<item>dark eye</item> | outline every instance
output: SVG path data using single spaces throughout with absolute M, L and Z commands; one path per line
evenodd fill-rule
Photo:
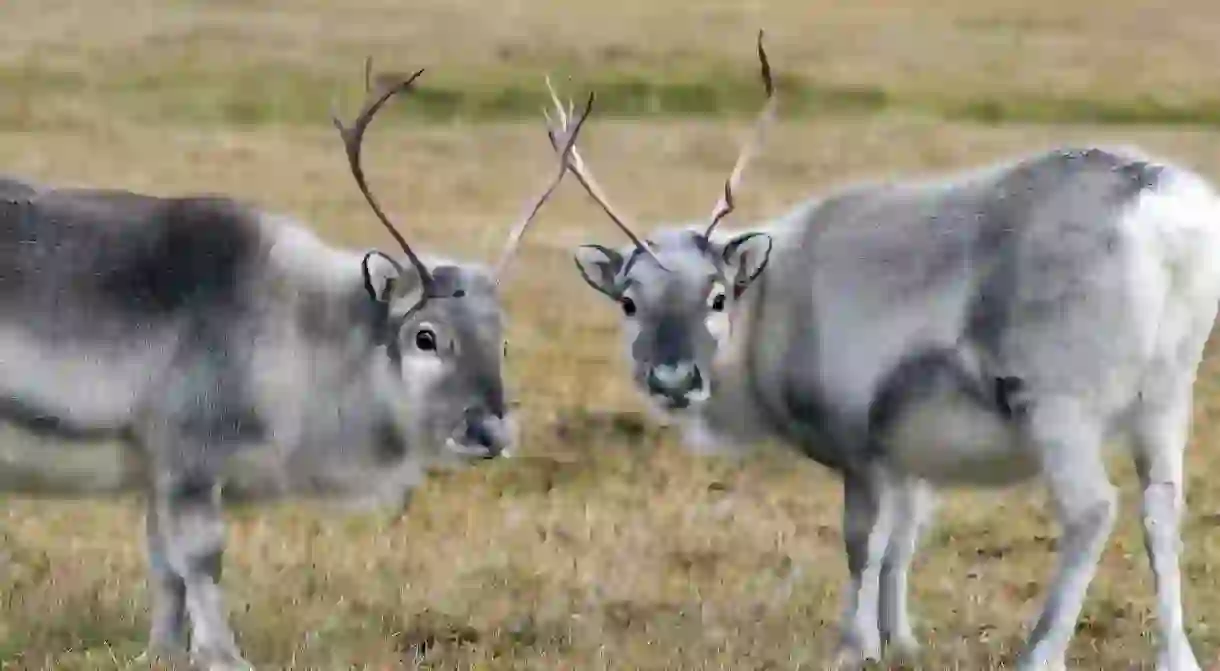
M 420 329 L 415 336 L 415 346 L 422 351 L 434 351 L 437 347 L 437 343 L 435 333 L 429 329 Z
M 711 305 L 711 309 L 718 312 L 724 310 L 726 298 L 724 293 L 718 293 L 713 299 Z
M 629 317 L 634 315 L 636 312 L 636 307 L 634 301 L 628 297 L 622 297 L 621 303 L 624 314 Z

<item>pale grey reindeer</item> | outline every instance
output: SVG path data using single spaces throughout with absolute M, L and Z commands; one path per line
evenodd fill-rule
M 937 179 L 857 185 L 805 201 L 767 225 L 742 233 L 714 236 L 715 225 L 733 209 L 733 191 L 775 104 L 760 33 L 759 52 L 769 100 L 754 137 L 746 146 L 706 227 L 666 229 L 647 241 L 633 234 L 596 186 L 577 150 L 570 153 L 569 167 L 633 242 L 623 249 L 584 244 L 574 255 L 584 280 L 620 306 L 633 381 L 650 403 L 683 426 L 687 444 L 715 451 L 777 438 L 840 474 L 844 485 L 844 537 L 850 585 L 835 665 L 848 669 L 882 656 L 884 646 L 908 656 L 918 650 L 907 606 L 908 568 L 933 509 L 932 487 L 1005 485 L 1042 477 L 1062 529 L 1058 565 L 1047 600 L 1017 663 L 1019 669 L 1064 669 L 1067 646 L 1116 515 L 1116 493 L 1103 462 L 1104 443 L 1126 438 L 1142 485 L 1142 515 L 1148 556 L 1155 578 L 1159 628 L 1158 669 L 1198 670 L 1183 621 L 1179 526 L 1184 510 L 1183 456 L 1189 431 L 1193 385 L 1220 298 L 1220 197 L 1200 175 L 1131 150 L 1094 147 L 1046 151 Z M 556 99 L 560 130 L 568 117 Z
M 118 438 L 127 448 L 129 470 L 117 490 L 141 488 L 148 492 L 147 531 L 152 601 L 149 655 L 181 660 L 187 653 L 198 666 L 213 670 L 248 668 L 224 612 L 219 582 L 224 544 L 221 485 L 236 470 L 260 469 L 265 496 L 298 495 L 371 502 L 401 502 L 430 466 L 494 457 L 510 448 L 514 437 L 502 376 L 502 305 L 497 286 L 523 232 L 566 173 L 561 160 L 550 183 L 524 214 L 495 266 L 420 258 L 391 223 L 366 185 L 360 158 L 363 135 L 378 110 L 424 72 L 370 92 L 366 61 L 366 103 L 351 128 L 336 120 L 355 181 L 374 212 L 401 246 L 406 263 L 374 250 L 364 254 L 327 245 L 300 223 L 223 197 L 156 197 L 115 190 L 39 187 L 9 178 L 0 181 L 0 419 L 55 438 Z M 565 143 L 575 142 L 579 122 Z

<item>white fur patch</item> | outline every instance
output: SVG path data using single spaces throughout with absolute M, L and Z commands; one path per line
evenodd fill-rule
M 7 394 L 37 407 L 44 407 L 75 423 L 87 426 L 119 425 L 129 420 L 149 385 L 149 372 L 164 370 L 173 354 L 174 339 L 166 337 L 150 346 L 144 341 L 139 348 L 116 346 L 51 346 L 13 328 L 0 327 L 0 384 Z
M 705 319 L 705 325 L 715 342 L 717 351 L 718 352 L 727 345 L 731 332 L 731 322 L 727 311 L 711 312 Z
M 1149 342 L 1153 360 L 1150 373 L 1144 381 L 1144 394 L 1159 397 L 1172 393 L 1166 386 L 1176 384 L 1183 370 L 1197 365 L 1203 343 L 1212 327 L 1220 294 L 1220 195 L 1199 176 L 1181 169 L 1164 168 L 1157 188 L 1143 194 L 1126 215 L 1124 223 L 1128 233 L 1137 239 L 1144 254 L 1154 249 L 1153 258 L 1161 261 L 1159 267 L 1146 262 L 1132 275 L 1128 288 L 1135 297 L 1141 314 L 1160 315 L 1153 341 Z
M 328 246 L 312 231 L 296 220 L 282 215 L 265 214 L 261 220 L 271 239 L 270 260 L 277 271 L 272 275 L 292 279 L 298 282 L 308 282 L 308 286 L 300 287 L 312 291 L 322 291 L 327 293 L 337 290 L 347 291 L 354 282 L 360 282 L 360 256 L 347 250 L 340 250 Z
M 440 380 L 447 374 L 448 364 L 436 354 L 409 350 L 403 355 L 401 384 L 406 385 L 406 398 L 401 408 L 404 413 L 408 414 L 427 407 L 431 391 Z M 408 425 L 416 423 L 420 418 L 404 416 Z

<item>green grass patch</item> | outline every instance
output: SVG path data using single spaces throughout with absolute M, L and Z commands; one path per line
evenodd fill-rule
M 100 113 L 155 123 L 219 124 L 235 126 L 328 123 L 332 103 L 338 100 L 343 116 L 355 115 L 362 93 L 351 74 L 336 74 L 260 64 L 233 71 L 193 67 L 188 61 L 138 73 L 126 68 L 101 68 L 101 72 L 124 72 L 109 79 L 25 64 L 0 68 L 0 87 L 9 103 L 0 107 L 0 127 L 17 130 L 49 123 L 41 115 L 50 102 L 70 100 L 100 108 Z M 986 123 L 1064 123 L 1220 126 L 1220 98 L 1166 102 L 1151 94 L 1125 99 L 1026 93 L 964 94 L 895 90 L 874 86 L 847 86 L 782 75 L 776 79 L 782 100 L 781 113 L 785 117 L 857 116 L 888 112 L 912 112 L 950 120 Z M 764 95 L 753 71 L 714 69 L 703 72 L 603 71 L 563 81 L 563 93 L 581 102 L 589 90 L 597 93 L 597 118 L 746 118 L 759 111 Z M 428 122 L 536 119 L 550 100 L 540 76 L 509 70 L 459 78 L 429 71 L 409 99 L 391 104 L 383 116 Z
M 1009 96 L 1005 97 L 982 97 L 960 101 L 946 100 L 932 106 L 945 118 L 996 124 L 1013 122 L 1058 123 L 1181 125 L 1220 126 L 1220 99 L 1199 100 L 1184 104 L 1169 104 L 1148 96 L 1127 100 L 1110 100 L 1068 97 Z

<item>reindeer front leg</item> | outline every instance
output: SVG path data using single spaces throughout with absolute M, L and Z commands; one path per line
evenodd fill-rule
M 845 671 L 860 668 L 865 661 L 879 661 L 881 656 L 881 642 L 878 624 L 879 581 L 883 557 L 889 540 L 892 517 L 888 499 L 892 496 L 891 488 L 880 470 L 871 466 L 847 471 L 844 475 L 844 505 L 843 530 L 850 581 L 842 621 L 841 640 L 835 655 L 834 668 Z
M 146 538 L 149 569 L 149 589 L 151 604 L 149 643 L 147 656 L 150 660 L 157 659 L 172 661 L 181 657 L 187 652 L 187 636 L 186 585 L 179 573 L 170 565 L 165 539 L 159 521 L 157 496 L 150 492 L 146 513 Z
M 935 512 L 935 497 L 927 483 L 917 478 L 904 476 L 897 481 L 890 505 L 893 512 L 892 529 L 880 571 L 879 612 L 879 624 L 883 645 L 900 660 L 913 660 L 920 646 L 914 635 L 908 607 L 908 579 L 911 564 L 919 544 Z
M 220 491 L 215 477 L 197 470 L 160 474 L 154 490 L 154 504 L 164 544 L 165 555 L 169 568 L 180 577 L 185 587 L 185 604 L 191 627 L 191 658 L 197 665 L 209 671 L 233 671 L 253 668 L 241 656 L 224 610 L 220 581 L 225 532 L 221 511 Z

